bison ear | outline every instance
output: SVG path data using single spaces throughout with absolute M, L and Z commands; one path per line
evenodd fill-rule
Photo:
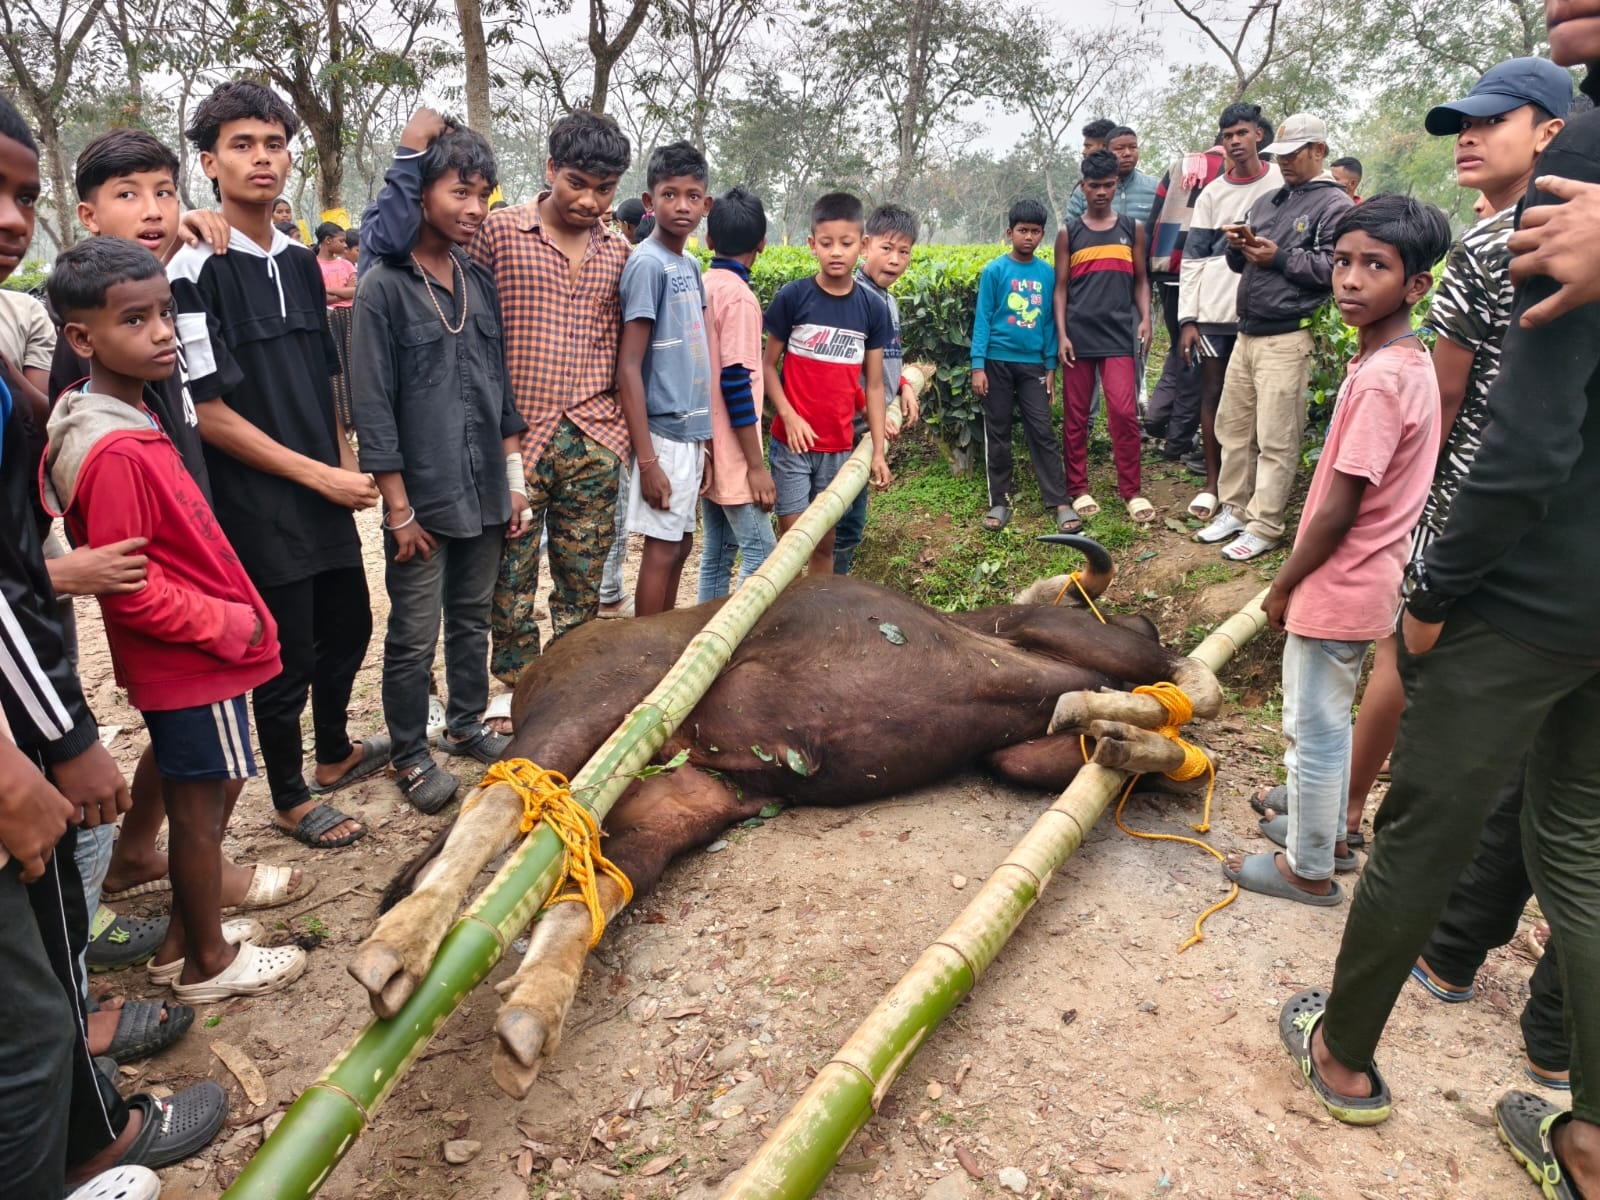
M 1063 590 L 1069 586 L 1069 576 L 1063 574 L 1039 580 L 1025 588 L 1013 597 L 1013 603 L 1019 605 L 1053 605 L 1062 594 Z

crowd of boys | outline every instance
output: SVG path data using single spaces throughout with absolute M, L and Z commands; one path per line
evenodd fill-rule
M 620 530 L 643 537 L 634 612 L 672 609 L 697 528 L 702 602 L 742 583 L 813 499 L 866 439 L 875 484 L 887 486 L 888 401 L 915 420 L 893 294 L 917 238 L 913 214 L 832 192 L 812 207 L 816 275 L 785 285 L 762 313 L 749 279 L 767 230 L 761 200 L 739 187 L 714 198 L 705 156 L 684 141 L 651 152 L 641 206 L 607 221 L 633 148 L 609 118 L 574 112 L 551 131 L 547 190 L 526 205 L 490 211 L 498 168 L 483 136 L 422 109 L 405 129 L 381 194 L 361 223 L 357 282 L 338 227 L 318 229 L 316 254 L 285 232 L 277 209 L 299 120 L 269 88 L 238 80 L 204 98 L 186 131 L 216 192 L 217 212 L 179 215 L 174 154 L 149 134 L 117 130 L 93 140 L 77 161 L 78 218 L 93 236 L 61 254 L 48 282 L 49 310 L 0 291 L 0 547 L 0 947 L 14 1019 L 0 1038 L 0 1079 L 13 1102 L 0 1126 L 0 1165 L 9 1195 L 52 1199 L 87 1181 L 129 1197 L 159 1195 L 152 1169 L 196 1153 L 223 1127 L 227 1096 L 212 1083 L 164 1097 L 116 1093 L 114 1063 L 172 1044 L 204 1003 L 272 994 L 303 973 L 304 951 L 264 945 L 256 911 L 307 895 L 315 881 L 285 867 L 229 863 L 221 842 L 243 781 L 256 773 L 251 711 L 279 830 L 315 848 L 351 845 L 366 829 L 323 798 L 387 768 L 412 806 L 437 813 L 459 789 L 433 752 L 494 762 L 510 740 L 489 718 L 490 675 L 511 684 L 542 649 L 533 602 L 543 528 L 555 637 L 599 615 L 605 564 Z M 1324 165 L 1327 128 L 1303 113 L 1272 131 L 1249 103 L 1223 110 L 1215 147 L 1181 159 L 1160 183 L 1141 173 L 1132 129 L 1095 123 L 1050 267 L 1035 258 L 1049 214 L 1028 200 L 1008 212 L 1009 251 L 984 269 L 972 342 L 972 387 L 984 402 L 991 531 L 1010 520 L 1014 415 L 1058 528 L 1073 531 L 1096 513 L 1084 457 L 1096 386 L 1103 393 L 1120 495 L 1136 522 L 1155 515 L 1140 489 L 1139 379 L 1156 285 L 1174 342 L 1159 425 L 1170 453 L 1202 435 L 1201 540 L 1244 562 L 1278 546 L 1299 453 L 1312 312 L 1330 296 L 1359 336 L 1288 558 L 1265 600 L 1269 622 L 1287 633 L 1283 680 L 1287 783 L 1254 798 L 1277 853 L 1230 856 L 1224 873 L 1246 890 L 1311 905 L 1340 905 L 1334 874 L 1357 867 L 1366 789 L 1393 746 L 1393 778 L 1329 992 L 1306 990 L 1284 1005 L 1280 1036 L 1319 1099 L 1340 1121 L 1378 1123 L 1392 1104 L 1371 1053 L 1407 977 L 1448 1003 L 1471 998 L 1474 972 L 1537 891 L 1553 928 L 1524 1019 L 1530 1079 L 1574 1092 L 1571 1113 L 1517 1092 L 1496 1108 L 1502 1135 L 1552 1197 L 1600 1193 L 1600 1117 L 1582 1084 L 1597 1041 L 1593 895 L 1600 865 L 1592 621 L 1572 579 L 1600 473 L 1587 407 L 1596 358 L 1593 255 L 1572 223 L 1549 218 L 1548 280 L 1513 291 L 1516 210 L 1538 169 L 1594 179 L 1593 118 L 1573 121 L 1570 77 L 1549 62 L 1522 58 L 1491 69 L 1467 97 L 1429 113 L 1428 132 L 1455 137 L 1458 175 L 1487 211 L 1454 246 L 1442 213 L 1402 196 L 1356 200 L 1360 163 Z M 74 667 L 70 595 L 97 597 L 118 676 L 150 737 L 131 788 L 100 743 Z M 380 505 L 388 605 L 381 690 L 388 737 L 351 738 L 347 704 L 373 625 L 353 513 Z M 22 261 L 41 185 L 27 124 L 0 99 L 0 273 Z M 177 1004 L 90 1000 L 84 966 L 92 935 L 117 927 L 120 964 L 143 961 Z M 810 557 L 812 573 L 847 571 L 866 522 L 866 493 Z M 100 900 L 170 889 L 170 918 L 128 923 Z M 429 737 L 429 683 L 442 624 L 447 688 L 442 730 Z M 1600 44 L 1562 16 L 1551 40 L 1570 61 L 1600 58 Z M 1411 319 L 1441 260 L 1430 354 Z M 1381 646 L 1354 738 L 1349 717 L 1366 651 Z M 300 720 L 309 701 L 315 768 L 305 775 Z M 1061 441 L 1049 415 L 1059 369 L 1066 411 Z M 712 260 L 706 273 L 686 248 L 703 225 Z M 347 348 L 327 310 L 349 301 Z M 1441 819 L 1483 838 L 1435 837 Z M 58 517 L 73 548 L 48 542 Z

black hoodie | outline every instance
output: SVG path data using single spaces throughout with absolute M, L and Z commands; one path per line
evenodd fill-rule
M 1238 333 L 1255 336 L 1283 334 L 1307 327 L 1313 314 L 1330 296 L 1335 227 L 1353 202 L 1341 186 L 1326 174 L 1296 187 L 1285 186 L 1258 199 L 1250 208 L 1247 220 L 1252 232 L 1275 243 L 1278 249 L 1269 267 L 1250 264 L 1238 250 L 1227 250 L 1228 266 L 1242 274 L 1238 295 Z

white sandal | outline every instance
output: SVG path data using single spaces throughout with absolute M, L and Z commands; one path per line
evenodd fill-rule
M 239 946 L 233 962 L 215 977 L 195 984 L 172 983 L 172 992 L 179 1000 L 191 1004 L 214 1003 L 236 997 L 254 997 L 277 991 L 296 980 L 305 970 L 308 960 L 306 953 L 297 946 L 265 948 L 246 942 Z
M 224 940 L 230 945 L 239 945 L 247 941 L 254 941 L 262 937 L 265 931 L 260 922 L 250 918 L 234 918 L 223 922 L 221 927 Z M 182 956 L 168 964 L 157 965 L 152 961 L 148 968 L 148 978 L 152 984 L 163 985 L 175 982 L 181 975 L 186 960 Z
M 1188 506 L 1188 514 L 1208 523 L 1215 514 L 1218 498 L 1215 494 L 1207 492 L 1201 492 Z
M 1143 525 L 1152 523 L 1155 519 L 1156 515 L 1155 509 L 1147 499 L 1141 496 L 1137 496 L 1127 501 L 1126 506 L 1128 517 L 1137 524 Z
M 315 890 L 315 880 L 303 873 L 298 887 L 290 891 L 294 869 L 287 866 L 263 863 L 256 863 L 242 904 L 223 908 L 224 914 L 279 907 L 302 899 Z
M 1085 493 L 1072 500 L 1072 507 L 1080 518 L 1087 518 L 1096 515 L 1100 512 L 1100 507 L 1091 494 Z
M 119 1165 L 96 1175 L 70 1193 L 66 1200 L 159 1200 L 161 1189 L 159 1177 L 150 1168 L 139 1165 Z

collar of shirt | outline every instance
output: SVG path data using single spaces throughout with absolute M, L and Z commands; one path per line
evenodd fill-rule
M 715 256 L 711 259 L 710 265 L 711 269 L 723 269 L 733 272 L 748 284 L 750 277 L 750 271 L 748 267 L 734 259 Z

